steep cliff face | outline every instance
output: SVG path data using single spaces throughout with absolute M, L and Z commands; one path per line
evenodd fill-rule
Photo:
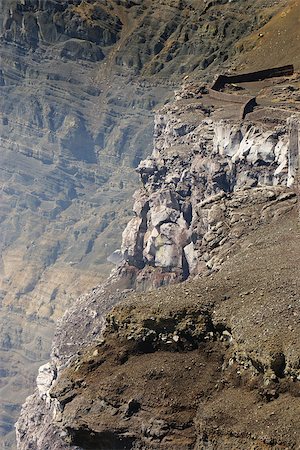
M 268 0 L 263 5 L 258 1 L 233 2 L 221 0 L 211 2 L 193 1 L 90 1 L 70 0 L 66 1 L 2 0 L 0 8 L 0 127 L 1 141 L 0 174 L 1 196 L 0 227 L 1 241 L 0 278 L 1 300 L 0 322 L 1 366 L 3 370 L 1 381 L 1 433 L 7 446 L 13 433 L 13 425 L 21 398 L 27 394 L 34 380 L 36 369 L 47 357 L 54 328 L 54 322 L 79 295 L 101 281 L 111 270 L 105 258 L 120 245 L 121 232 L 131 216 L 131 196 L 138 183 L 133 168 L 151 151 L 153 124 L 151 110 L 156 104 L 162 104 L 186 73 L 208 77 L 221 65 L 230 67 L 232 57 L 237 51 L 235 43 L 267 22 L 285 3 L 278 5 Z M 11 395 L 17 385 L 18 396 Z
M 123 259 L 105 284 L 79 299 L 60 321 L 54 341 L 51 362 L 40 369 L 37 391 L 27 400 L 17 425 L 18 449 L 111 448 L 248 448 L 253 445 L 293 447 L 299 440 L 295 424 L 299 404 L 289 416 L 281 410 L 283 402 L 298 392 L 299 363 L 296 289 L 299 283 L 298 258 L 298 233 L 296 223 L 296 180 L 299 152 L 299 120 L 292 94 L 300 87 L 298 74 L 292 77 L 246 87 L 257 92 L 257 106 L 242 121 L 235 102 L 225 104 L 212 97 L 205 86 L 190 82 L 175 94 L 176 100 L 157 111 L 155 122 L 155 138 L 152 156 L 141 162 L 138 168 L 143 187 L 135 193 L 134 217 L 123 232 Z M 266 434 L 265 428 L 269 407 L 266 401 L 279 398 L 273 405 L 277 419 Z M 283 110 L 272 110 L 273 94 L 279 90 L 285 97 Z M 262 409 L 257 416 L 261 423 L 246 433 L 246 423 L 257 408 Z M 187 279 L 185 284 L 157 290 L 145 295 L 131 294 L 132 290 L 143 291 L 175 283 Z M 238 425 L 240 398 L 244 412 L 250 404 L 246 418 Z M 219 422 L 223 402 L 229 420 Z M 236 396 L 230 413 L 229 395 Z M 278 257 L 281 269 L 273 270 Z M 289 252 L 281 254 L 286 244 Z M 107 312 L 119 303 L 111 314 Z M 282 431 L 275 433 L 277 425 Z
M 190 275 L 197 275 L 209 269 L 218 269 L 245 230 L 256 225 L 263 218 L 268 216 L 268 208 L 264 208 L 266 202 L 277 203 L 287 198 L 283 188 L 294 185 L 298 161 L 298 117 L 289 117 L 288 98 L 286 108 L 278 112 L 260 104 L 260 93 L 257 98 L 258 105 L 241 123 L 231 116 L 237 113 L 237 104 L 228 102 L 221 105 L 210 95 L 206 88 L 192 83 L 176 94 L 176 101 L 158 112 L 155 122 L 155 144 L 152 156 L 141 162 L 137 169 L 140 174 L 143 186 L 140 191 L 135 193 L 134 216 L 123 233 L 122 251 L 128 263 L 142 269 L 141 273 L 149 273 L 149 265 L 153 270 L 153 276 L 158 269 L 166 272 L 168 281 L 171 271 L 175 278 L 185 279 Z M 254 202 L 261 204 L 264 212 L 251 211 L 250 205 Z M 272 103 L 272 84 L 263 90 L 263 95 L 268 95 Z M 297 75 L 293 84 L 298 92 L 299 81 Z M 246 217 L 241 208 L 250 208 Z M 263 113 L 268 115 L 265 120 L 260 120 Z M 151 275 L 147 279 L 151 285 Z M 280 86 L 284 92 L 286 86 Z
M 263 224 L 259 228 L 240 239 L 240 249 L 212 276 L 142 295 L 132 295 L 108 315 L 103 340 L 88 347 L 62 372 L 50 394 L 60 407 L 53 421 L 69 443 L 60 448 L 104 449 L 123 448 L 134 449 L 218 449 L 281 448 L 296 449 L 300 441 L 298 422 L 299 412 L 299 297 L 299 234 L 296 211 L 282 214 L 269 225 Z

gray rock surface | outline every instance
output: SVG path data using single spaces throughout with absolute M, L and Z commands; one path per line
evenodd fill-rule
M 183 279 L 200 273 L 204 270 L 218 268 L 245 227 L 261 220 L 261 216 L 243 217 L 241 210 L 246 204 L 254 201 L 258 204 L 280 202 L 286 200 L 285 188 L 293 185 L 298 166 L 299 152 L 299 117 L 290 118 L 274 128 L 260 121 L 252 121 L 250 117 L 239 123 L 225 118 L 220 121 L 213 111 L 209 117 L 201 115 L 205 99 L 198 98 L 198 85 L 187 85 L 182 92 L 177 92 L 177 100 L 157 113 L 155 121 L 155 138 L 153 154 L 146 160 L 141 162 L 137 169 L 140 174 L 143 185 L 139 195 L 135 194 L 135 217 L 129 222 L 123 233 L 122 252 L 130 264 L 140 267 L 144 264 L 170 271 L 177 268 Z M 264 205 L 265 211 L 260 211 L 263 217 L 267 216 L 268 207 Z M 232 231 L 237 224 L 241 231 Z M 250 199 L 249 189 L 254 189 Z
M 239 250 L 241 239 L 264 224 L 274 221 L 293 210 L 297 201 L 296 192 L 288 187 L 297 169 L 298 159 L 290 156 L 298 151 L 299 135 L 299 119 L 284 120 L 273 132 L 269 124 L 248 119 L 241 123 L 219 121 L 212 112 L 210 117 L 198 112 L 203 110 L 202 99 L 198 99 L 198 86 L 190 83 L 177 92 L 177 100 L 158 111 L 155 121 L 155 137 L 153 155 L 141 163 L 138 168 L 143 186 L 135 195 L 134 216 L 124 230 L 122 249 L 125 261 L 114 271 L 109 279 L 90 294 L 82 297 L 66 312 L 59 324 L 54 342 L 50 366 L 43 367 L 39 376 L 37 392 L 27 400 L 17 424 L 18 449 L 32 448 L 37 450 L 48 447 L 50 440 L 58 449 L 68 448 L 73 439 L 64 426 L 64 406 L 73 400 L 66 395 L 58 404 L 53 393 L 62 376 L 73 366 L 77 372 L 81 367 L 81 350 L 93 346 L 101 346 L 106 315 L 112 306 L 124 299 L 131 290 L 143 291 L 216 272 L 228 258 Z M 44 411 L 41 417 L 32 421 L 29 414 L 35 409 Z M 90 438 L 83 433 L 80 446 L 85 447 L 82 442 Z M 108 406 L 102 405 L 100 409 L 107 410 Z M 112 314 L 111 321 L 112 328 L 114 319 Z
M 1 364 L 4 368 L 1 387 L 1 435 L 6 447 L 13 438 L 13 426 L 20 402 L 31 390 L 36 374 L 36 368 L 47 360 L 55 322 L 78 296 L 106 277 L 110 270 L 106 259 L 120 244 L 120 235 L 131 216 L 131 196 L 137 185 L 134 169 L 145 156 L 150 154 L 152 142 L 152 109 L 158 104 L 162 104 L 185 75 L 206 77 L 223 66 L 230 67 L 230 58 L 239 49 L 233 44 L 265 23 L 285 2 L 275 5 L 273 0 L 236 2 L 221 0 L 210 2 L 186 1 L 90 1 L 72 0 L 68 1 L 2 0 L 0 7 L 0 133 L 1 137 L 0 178 L 1 200 L 0 223 L 1 246 L 0 279 L 1 301 L 0 320 Z M 158 285 L 176 279 L 177 272 L 154 275 L 150 283 Z M 175 131 L 179 137 L 188 130 L 179 124 Z M 142 273 L 139 279 L 140 286 L 148 284 Z M 268 8 L 268 14 L 260 14 Z M 18 394 L 13 394 L 16 385 Z
M 106 259 L 120 244 L 120 235 L 131 215 L 131 197 L 139 180 L 133 170 L 141 158 L 150 152 L 152 139 L 152 117 L 150 110 L 157 102 L 157 94 L 164 98 L 170 87 L 157 87 L 156 93 L 147 82 L 144 87 L 130 82 L 131 69 L 117 76 L 114 64 L 109 62 L 107 55 L 119 40 L 122 30 L 118 16 L 99 8 L 94 12 L 96 25 L 90 26 L 79 6 L 80 2 L 24 2 L 3 0 L 0 6 L 0 51 L 1 67 L 0 132 L 1 136 L 0 177 L 1 202 L 0 221 L 0 299 L 0 360 L 4 371 L 1 380 L 0 418 L 1 426 L 0 439 L 6 447 L 13 441 L 14 425 L 20 404 L 31 391 L 35 381 L 37 367 L 48 359 L 56 321 L 78 296 L 106 278 L 112 267 Z

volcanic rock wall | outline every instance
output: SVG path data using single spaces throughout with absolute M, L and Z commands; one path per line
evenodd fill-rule
M 75 367 L 75 371 L 81 370 L 81 349 L 94 345 L 101 345 L 106 313 L 114 306 L 123 300 L 134 290 L 144 291 L 216 271 L 239 247 L 241 239 L 262 224 L 266 224 L 290 212 L 296 204 L 296 193 L 286 185 L 292 185 L 296 164 L 291 156 L 295 152 L 294 143 L 296 128 L 294 121 L 272 129 L 263 123 L 214 121 L 214 111 L 209 111 L 203 104 L 204 89 L 194 84 L 189 84 L 176 93 L 176 101 L 157 112 L 155 120 L 155 142 L 152 156 L 141 162 L 138 169 L 143 186 L 135 195 L 134 216 L 124 231 L 122 250 L 124 259 L 106 282 L 78 300 L 66 313 L 59 324 L 54 342 L 51 362 L 41 368 L 37 380 L 38 390 L 27 400 L 17 425 L 18 448 L 24 450 L 30 447 L 38 450 L 50 445 L 57 450 L 68 448 L 71 442 L 80 442 L 79 448 L 86 448 L 84 443 L 89 436 L 75 430 L 74 435 L 68 431 L 68 420 L 64 414 L 65 406 L 74 399 L 72 393 L 62 399 L 54 390 L 68 367 Z M 130 441 L 114 441 L 112 436 L 102 436 L 97 445 L 130 446 Z M 66 393 L 70 387 L 66 380 Z M 103 412 L 108 408 L 103 403 Z M 96 348 L 94 356 L 98 355 Z
M 286 2 L 246 0 L 242 3 L 223 0 L 208 2 L 195 0 L 97 1 L 2 0 L 0 7 L 0 127 L 1 141 L 0 176 L 1 198 L 0 225 L 1 236 L 0 283 L 0 356 L 3 369 L 1 381 L 1 435 L 7 447 L 12 441 L 14 432 L 13 424 L 18 413 L 18 406 L 33 384 L 37 366 L 47 360 L 54 329 L 54 322 L 80 294 L 103 279 L 110 271 L 106 258 L 120 243 L 121 232 L 131 216 L 131 196 L 138 183 L 133 169 L 152 149 L 152 107 L 164 102 L 186 74 L 210 76 L 223 65 L 229 68 L 239 39 L 261 26 Z
M 231 121 L 216 121 L 205 116 L 201 110 L 201 98 L 195 102 L 194 86 L 183 90 L 174 104 L 158 112 L 155 122 L 155 144 L 152 156 L 141 162 L 138 168 L 143 185 L 141 190 L 135 194 L 134 210 L 136 215 L 128 224 L 123 234 L 122 252 L 129 264 L 148 270 L 148 266 L 167 272 L 173 272 L 185 279 L 191 274 L 196 275 L 205 270 L 218 268 L 238 236 L 233 231 L 234 224 L 238 222 L 241 229 L 256 221 L 262 220 L 260 217 L 241 217 L 238 210 L 247 200 L 249 189 L 254 189 L 257 201 L 263 203 L 269 199 L 278 203 L 288 195 L 282 193 L 284 187 L 290 187 L 297 184 L 297 172 L 299 153 L 299 119 L 292 118 L 275 129 L 247 120 L 238 124 Z

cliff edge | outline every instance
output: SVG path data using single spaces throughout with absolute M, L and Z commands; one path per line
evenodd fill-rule
M 53 346 L 51 362 L 40 369 L 35 394 L 28 398 L 17 425 L 18 449 L 148 449 L 167 448 L 182 449 L 283 448 L 296 449 L 300 441 L 298 422 L 300 369 L 299 364 L 299 232 L 297 211 L 299 142 L 299 115 L 295 98 L 298 94 L 300 80 L 298 73 L 281 78 L 242 84 L 238 92 L 235 84 L 226 86 L 224 93 L 233 99 L 238 95 L 255 94 L 256 104 L 243 118 L 240 114 L 240 103 L 216 98 L 204 84 L 189 81 L 175 93 L 175 100 L 156 112 L 153 155 L 139 164 L 142 187 L 135 195 L 134 217 L 123 232 L 122 257 L 108 280 L 80 299 L 65 314 L 59 324 Z

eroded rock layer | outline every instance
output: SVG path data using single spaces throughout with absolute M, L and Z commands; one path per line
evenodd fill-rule
M 29 443 L 33 448 L 126 449 L 166 449 L 241 448 L 283 448 L 296 449 L 300 440 L 298 423 L 299 409 L 299 297 L 299 234 L 296 209 L 282 211 L 280 207 L 271 224 L 261 224 L 259 228 L 244 235 L 228 261 L 213 275 L 144 294 L 127 294 L 127 299 L 107 315 L 104 334 L 84 347 L 69 361 L 48 393 L 40 392 L 52 407 L 50 416 L 46 414 L 45 405 L 37 393 L 26 405 L 19 423 L 19 448 L 28 448 Z M 95 294 L 93 307 L 100 315 L 104 311 L 106 295 Z M 32 407 L 40 413 L 31 417 Z
M 133 168 L 152 150 L 152 107 L 163 103 L 185 74 L 209 76 L 221 65 L 230 67 L 232 56 L 240 49 L 233 44 L 268 22 L 287 2 L 276 3 L 272 0 L 235 2 L 220 0 L 209 2 L 189 0 L 185 1 L 98 1 L 64 0 L 60 1 L 2 0 L 0 7 L 0 129 L 1 138 L 0 179 L 1 198 L 0 225 L 0 295 L 1 299 L 0 324 L 1 391 L 0 436 L 6 449 L 13 439 L 13 424 L 18 412 L 18 406 L 33 386 L 37 366 L 47 359 L 54 328 L 54 322 L 79 295 L 101 281 L 111 271 L 106 259 L 120 244 L 120 235 L 131 215 L 131 196 L 138 183 Z
M 296 218 L 299 145 L 299 118 L 292 94 L 300 88 L 298 74 L 288 78 L 242 88 L 256 91 L 257 105 L 242 121 L 235 102 L 224 104 L 211 97 L 206 87 L 196 83 L 188 83 L 175 94 L 176 100 L 157 112 L 155 122 L 155 138 L 152 156 L 141 162 L 138 168 L 143 188 L 135 193 L 134 216 L 123 233 L 122 255 L 116 255 L 117 267 L 105 284 L 79 299 L 60 321 L 54 341 L 51 362 L 40 369 L 36 392 L 27 400 L 17 425 L 18 448 L 89 449 L 218 448 L 296 448 L 299 438 L 297 426 L 299 379 L 298 299 L 299 271 L 299 235 Z M 272 110 L 274 92 L 286 93 L 282 111 Z M 281 405 L 290 398 L 296 408 L 288 414 Z M 152 292 L 134 295 L 131 290 Z M 240 411 L 245 411 L 243 421 L 239 420 Z
M 299 113 L 297 109 L 292 117 L 288 108 L 279 113 L 260 103 L 260 92 L 257 98 L 258 106 L 241 121 L 235 114 L 239 109 L 233 95 L 233 102 L 219 103 L 206 89 L 190 83 L 177 93 L 175 102 L 166 106 L 157 113 L 155 121 L 155 143 L 152 156 L 141 162 L 138 168 L 143 186 L 134 196 L 135 200 L 134 208 L 135 216 L 128 224 L 123 234 L 122 252 L 128 264 L 139 268 L 148 273 L 150 268 L 166 272 L 168 281 L 171 273 L 184 280 L 190 275 L 198 275 L 205 270 L 218 268 L 226 258 L 241 235 L 250 227 L 269 217 L 271 206 L 289 198 L 293 199 L 295 193 L 286 191 L 286 187 L 296 186 L 299 154 Z M 272 81 L 270 86 L 264 89 L 264 96 L 269 88 L 270 103 L 272 99 Z M 297 74 L 292 81 L 287 78 L 298 87 L 299 79 Z M 258 117 L 263 113 L 268 114 L 265 121 Z M 151 285 L 151 276 L 146 276 Z M 261 210 L 256 209 L 261 204 Z

